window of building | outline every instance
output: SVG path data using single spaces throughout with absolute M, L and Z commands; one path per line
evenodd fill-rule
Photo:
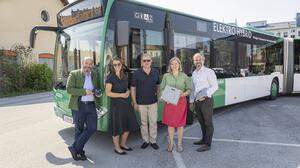
M 279 38 L 281 35 L 281 33 L 279 32 L 276 34 Z
M 296 30 L 295 29 L 291 29 L 291 32 L 294 33 L 295 33 Z
M 291 38 L 295 38 L 295 35 L 291 35 Z
M 49 11 L 43 10 L 42 10 L 41 14 L 41 18 L 44 22 L 48 22 L 50 20 L 50 16 L 48 12 Z
M 288 32 L 284 32 L 283 36 L 286 37 L 288 37 Z
M 298 31 L 298 35 L 300 38 L 300 31 Z

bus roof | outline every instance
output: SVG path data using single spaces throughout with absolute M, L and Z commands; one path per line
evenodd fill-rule
M 195 15 L 189 14 L 172 9 L 162 7 L 158 6 L 143 2 L 141 2 L 134 0 L 122 0 L 125 1 L 130 2 L 135 4 L 147 6 L 154 8 L 163 10 L 186 16 L 191 17 L 198 19 L 205 20 L 203 21 L 217 22 L 221 23 L 222 22 L 217 21 L 208 19 L 201 17 Z M 278 38 L 283 39 L 283 38 L 276 36 L 268 32 L 262 30 L 256 29 L 252 27 L 241 27 L 233 25 L 227 24 L 228 23 L 223 23 L 221 24 L 229 25 L 235 27 L 237 27 L 241 28 L 254 32 L 270 36 Z

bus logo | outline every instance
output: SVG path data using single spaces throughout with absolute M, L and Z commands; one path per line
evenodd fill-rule
M 134 18 L 137 19 L 145 21 L 147 23 L 153 23 L 153 15 L 140 12 L 135 12 L 134 14 Z

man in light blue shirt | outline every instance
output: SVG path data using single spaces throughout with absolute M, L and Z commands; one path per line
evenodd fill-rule
M 197 115 L 197 118 L 201 126 L 202 134 L 202 140 L 193 143 L 196 145 L 201 145 L 197 150 L 198 152 L 202 152 L 210 150 L 211 146 L 214 129 L 213 124 L 212 118 L 213 114 L 213 101 L 212 96 L 218 89 L 218 84 L 215 72 L 211 69 L 204 67 L 205 57 L 199 53 L 196 53 L 193 57 L 194 65 L 195 63 L 196 68 L 192 75 L 192 90 L 190 96 L 190 102 L 194 109 Z
M 84 84 L 83 89 L 93 91 L 94 89 L 94 87 L 92 81 L 91 72 L 87 72 L 83 73 L 85 74 L 85 80 Z M 89 95 L 85 95 L 81 97 L 81 101 L 84 102 L 93 102 L 94 100 L 94 95 L 92 94 L 87 94 Z

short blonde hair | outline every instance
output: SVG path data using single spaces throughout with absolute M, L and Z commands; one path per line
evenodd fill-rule
M 168 68 L 167 72 L 170 73 L 172 73 L 171 64 L 174 60 L 175 61 L 179 64 L 179 72 L 182 72 L 182 68 L 180 59 L 178 57 L 174 57 L 170 59 Z

